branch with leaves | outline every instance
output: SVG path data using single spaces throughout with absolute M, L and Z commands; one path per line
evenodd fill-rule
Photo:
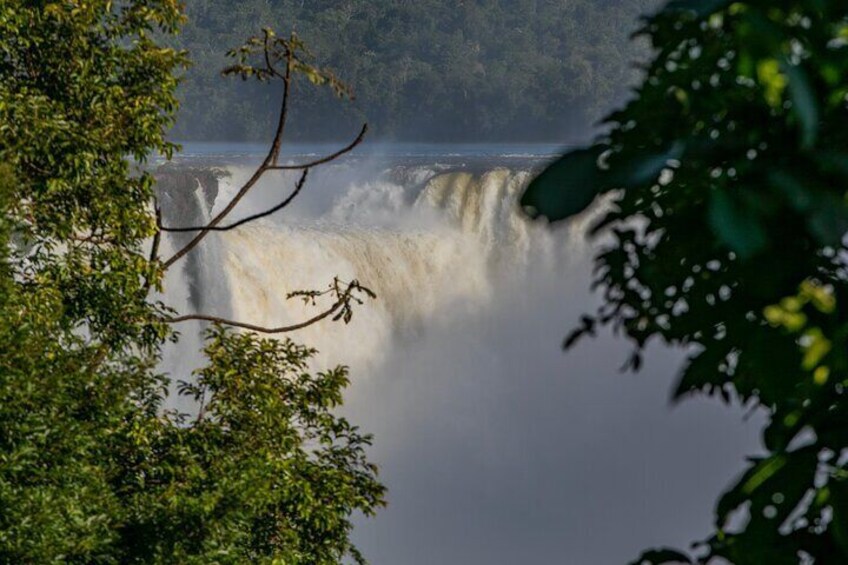
M 311 55 L 301 40 L 293 32 L 288 39 L 277 37 L 271 29 L 265 27 L 262 37 L 252 37 L 243 45 L 227 53 L 237 62 L 223 70 L 224 76 L 239 76 L 244 80 L 254 78 L 262 82 L 278 79 L 282 81 L 282 98 L 277 127 L 268 152 L 264 160 L 225 207 L 206 226 L 183 228 L 159 228 L 163 231 L 196 231 L 200 232 L 184 246 L 163 262 L 163 269 L 167 269 L 190 252 L 233 211 L 238 204 L 269 170 L 308 170 L 312 167 L 331 162 L 351 151 L 362 142 L 367 131 L 367 124 L 364 124 L 358 136 L 349 144 L 338 151 L 309 163 L 290 165 L 279 165 L 278 160 L 284 135 L 287 118 L 289 99 L 295 74 L 301 74 L 316 86 L 329 85 L 338 96 L 352 98 L 352 91 L 328 69 L 315 66 L 310 63 Z M 269 215 L 283 208 L 291 202 L 292 198 L 268 211 L 242 221 L 237 226 Z
M 332 316 L 333 321 L 343 320 L 345 324 L 351 322 L 353 311 L 353 304 L 364 304 L 361 295 L 374 299 L 377 295 L 371 290 L 355 280 L 345 284 L 336 277 L 326 290 L 322 291 L 311 290 L 307 291 L 300 290 L 287 294 L 287 300 L 298 297 L 304 300 L 304 304 L 315 305 L 318 298 L 327 295 L 333 295 L 336 299 L 331 307 L 319 314 L 303 322 L 290 325 L 275 327 L 266 327 L 209 315 L 198 314 L 181 316 L 168 319 L 168 323 L 177 323 L 194 320 L 211 322 L 224 325 L 236 327 L 267 334 L 280 334 L 299 330 Z

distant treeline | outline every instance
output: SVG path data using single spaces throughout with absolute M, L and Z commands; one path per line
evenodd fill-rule
M 290 133 L 301 140 L 337 139 L 355 131 L 360 123 L 368 121 L 374 138 L 425 141 L 562 141 L 581 134 L 624 95 L 637 76 L 632 63 L 644 55 L 644 49 L 629 39 L 638 26 L 638 16 L 658 6 L 655 0 L 186 0 L 189 19 L 181 37 L 181 47 L 189 49 L 194 65 L 187 73 L 181 89 L 182 111 L 172 137 L 183 140 L 257 140 L 269 135 L 280 92 L 274 88 L 219 77 L 219 72 L 227 63 L 225 52 L 268 25 L 282 34 L 295 29 L 322 63 L 331 67 L 355 89 L 355 102 L 339 102 L 331 94 L 300 85 L 292 107 L 294 117 Z

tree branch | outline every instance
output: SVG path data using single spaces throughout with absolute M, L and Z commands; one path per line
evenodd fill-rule
M 154 197 L 155 218 L 157 229 L 153 239 L 152 246 L 150 251 L 149 262 L 153 262 L 157 259 L 159 247 L 161 239 L 161 232 L 163 231 L 162 222 L 162 213 L 157 201 Z
M 276 152 L 280 150 L 277 136 L 267 157 L 246 183 L 242 187 L 224 209 L 210 221 L 208 225 L 201 228 L 194 227 L 188 228 L 169 228 L 164 231 L 196 231 L 200 232 L 186 245 L 163 263 L 163 270 L 167 270 L 170 266 L 188 253 L 211 231 L 227 231 L 223 229 L 215 229 L 218 224 L 233 210 L 238 203 L 268 170 L 305 170 L 334 160 L 351 151 L 363 141 L 368 129 L 367 122 L 353 141 L 343 148 L 320 159 L 308 163 L 297 165 L 285 165 L 281 166 L 272 164 L 276 157 Z M 284 129 L 285 122 L 284 117 L 286 109 L 284 105 L 281 109 L 281 119 L 277 134 L 281 136 Z M 236 224 L 241 226 L 244 221 Z
M 363 141 L 368 129 L 367 122 L 362 127 L 360 132 L 356 138 L 349 144 L 343 148 L 331 154 L 311 162 L 294 165 L 276 165 L 268 167 L 269 170 L 294 170 L 307 169 L 330 162 L 351 151 Z
M 306 327 L 322 320 L 334 313 L 342 305 L 338 301 L 334 306 L 322 313 L 310 319 L 300 323 L 288 326 L 274 327 L 264 327 L 252 324 L 230 320 L 214 316 L 198 314 L 181 316 L 167 320 L 168 323 L 177 323 L 194 320 L 201 321 L 206 321 L 250 330 L 262 333 L 271 334 L 285 333 L 295 331 Z
M 158 252 L 161 240 L 162 228 L 162 213 L 158 203 L 158 200 L 154 197 L 153 201 L 155 213 L 156 231 L 154 235 L 150 251 L 148 263 L 153 264 L 158 258 Z M 145 293 L 149 292 L 154 278 L 148 274 L 146 275 L 143 287 Z
M 343 319 L 347 323 L 350 319 L 350 303 L 353 299 L 359 303 L 363 302 L 352 295 L 354 291 L 360 291 L 373 298 L 377 296 L 371 290 L 363 286 L 357 280 L 351 281 L 343 291 L 339 290 L 338 279 L 335 279 L 329 290 L 321 292 L 313 291 L 301 291 L 289 294 L 289 298 L 297 296 L 306 297 L 306 300 L 334 291 L 339 298 L 331 307 L 319 314 L 307 320 L 293 325 L 274 327 L 266 327 L 248 323 L 231 320 L 215 316 L 200 314 L 185 315 L 167 319 L 166 323 L 179 323 L 189 321 L 206 321 L 246 329 L 260 333 L 273 334 L 285 333 L 299 330 L 314 324 L 334 314 L 334 320 Z
M 201 230 L 194 238 L 163 263 L 163 270 L 166 270 L 200 243 L 200 241 L 232 211 L 239 202 L 260 179 L 270 166 L 275 165 L 280 149 L 286 121 L 291 75 L 291 55 L 289 50 L 287 54 L 287 67 L 283 82 L 284 82 L 280 113 L 277 128 L 269 152 L 263 162 L 222 211 L 213 218 L 205 228 Z M 267 54 L 267 40 L 266 42 L 266 56 Z
M 161 231 L 175 233 L 187 232 L 204 230 L 211 231 L 228 231 L 250 222 L 254 221 L 273 214 L 289 205 L 299 193 L 303 187 L 305 183 L 309 170 L 307 167 L 303 172 L 295 187 L 294 191 L 282 202 L 267 210 L 244 218 L 233 223 L 223 226 L 204 226 L 173 228 L 171 227 L 160 227 Z
M 287 48 L 286 53 L 286 69 L 283 78 L 283 95 L 280 114 L 277 128 L 269 155 L 266 161 L 265 165 L 276 165 L 280 150 L 282 140 L 287 118 L 287 108 L 290 89 L 293 54 L 291 50 Z M 270 60 L 268 55 L 267 40 L 266 41 L 266 60 Z M 271 67 L 268 68 L 279 77 L 279 73 Z

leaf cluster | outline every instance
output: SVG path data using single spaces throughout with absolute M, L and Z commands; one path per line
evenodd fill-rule
M 845 467 L 848 367 L 848 283 L 845 247 L 848 213 L 848 5 L 832 0 L 724 1 L 695 2 L 676 0 L 645 22 L 641 33 L 651 41 L 656 54 L 633 101 L 607 118 L 610 131 L 589 148 L 567 154 L 538 177 L 521 199 L 530 213 L 558 220 L 574 215 L 601 195 L 606 212 L 593 230 L 605 238 L 596 260 L 596 282 L 605 300 L 596 315 L 586 316 L 568 344 L 606 324 L 631 340 L 636 348 L 629 364 L 638 369 L 643 348 L 652 340 L 683 346 L 689 351 L 674 398 L 704 392 L 767 410 L 771 420 L 762 434 L 767 456 L 752 460 L 747 472 L 720 498 L 715 515 L 715 534 L 701 545 L 694 559 L 704 563 L 718 557 L 737 563 L 843 562 L 848 557 Z M 673 551 L 645 555 L 647 562 L 690 562 Z M 732 530 L 733 516 L 745 516 L 740 527 Z
M 317 86 L 329 86 L 338 97 L 354 98 L 351 88 L 336 77 L 332 70 L 316 66 L 310 62 L 314 57 L 294 31 L 288 38 L 279 38 L 271 28 L 264 28 L 262 37 L 252 36 L 242 45 L 227 52 L 227 56 L 235 60 L 234 64 L 227 67 L 222 71 L 223 76 L 238 75 L 244 80 L 255 78 L 261 82 L 268 81 L 275 77 L 282 79 L 288 83 L 294 75 L 299 74 L 307 78 L 309 82 Z
M 199 403 L 199 413 L 173 410 L 173 377 L 158 373 L 164 343 L 179 337 L 170 329 L 174 311 L 149 296 L 161 288 L 165 264 L 156 255 L 161 223 L 153 198 L 153 178 L 141 166 L 154 152 L 169 156 L 175 147 L 165 139 L 177 107 L 175 91 L 186 54 L 163 45 L 163 36 L 176 31 L 184 18 L 176 0 L 11 0 L 0 3 L 0 563 L 337 563 L 348 555 L 363 560 L 349 540 L 353 512 L 373 513 L 383 502 L 384 491 L 364 453 L 371 439 L 334 413 L 348 380 L 345 367 L 312 375 L 307 366 L 313 351 L 289 342 L 266 340 L 213 327 L 208 336 L 205 367 L 177 391 L 184 404 Z

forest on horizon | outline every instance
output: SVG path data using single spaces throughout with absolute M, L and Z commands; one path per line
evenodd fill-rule
M 650 13 L 659 3 L 655 0 L 463 0 L 454 3 L 431 0 L 186 0 L 187 23 L 176 40 L 179 47 L 188 50 L 192 62 L 178 91 L 182 106 L 171 137 L 178 140 L 255 141 L 269 138 L 280 91 L 219 76 L 229 61 L 225 52 L 257 32 L 257 21 L 279 29 L 294 29 L 319 58 L 317 62 L 333 69 L 354 91 L 355 101 L 339 101 L 328 91 L 319 90 L 294 96 L 295 116 L 288 131 L 295 140 L 312 141 L 346 138 L 364 122 L 369 124 L 372 139 L 411 141 L 457 141 L 565 142 L 583 138 L 604 114 L 623 100 L 640 75 L 634 65 L 648 50 L 631 40 L 640 15 Z

